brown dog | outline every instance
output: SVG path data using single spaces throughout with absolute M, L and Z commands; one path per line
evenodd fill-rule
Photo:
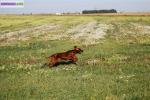
M 75 65 L 78 59 L 76 55 L 76 54 L 80 54 L 84 51 L 82 49 L 78 48 L 77 49 L 77 45 L 76 47 L 75 45 L 73 50 L 66 51 L 68 52 L 58 53 L 54 54 L 48 57 L 49 63 L 48 64 L 49 68 L 50 66 L 54 66 L 58 65 L 59 62 L 64 60 L 65 61 L 70 61 L 71 63 L 75 63 Z

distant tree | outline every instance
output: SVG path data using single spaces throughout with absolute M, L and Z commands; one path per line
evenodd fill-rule
M 116 13 L 118 12 L 114 9 L 109 9 L 111 10 L 83 10 L 82 12 L 83 14 L 87 14 L 100 13 Z

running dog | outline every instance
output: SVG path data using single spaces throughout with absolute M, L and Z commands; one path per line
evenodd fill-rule
M 78 59 L 76 55 L 76 54 L 80 54 L 84 51 L 76 46 L 75 45 L 73 50 L 70 50 L 65 52 L 53 54 L 52 55 L 48 57 L 48 64 L 46 64 L 50 67 L 56 66 L 62 62 L 60 61 L 65 61 L 70 62 L 76 64 L 76 63 Z

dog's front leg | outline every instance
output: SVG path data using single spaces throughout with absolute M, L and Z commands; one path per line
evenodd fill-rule
M 71 61 L 72 61 L 73 64 L 77 64 L 76 63 L 78 60 L 79 59 L 75 56 L 73 56 Z

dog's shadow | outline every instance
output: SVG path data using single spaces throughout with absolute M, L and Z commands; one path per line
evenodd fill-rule
M 59 62 L 55 65 L 57 66 L 62 65 L 66 65 L 77 64 L 71 61 L 60 61 L 62 62 Z
M 54 67 L 58 67 L 60 65 L 69 65 L 73 64 L 78 65 L 74 62 L 70 61 L 63 61 L 59 62 L 54 65 L 53 66 L 46 63 L 41 67 L 44 68 L 45 66 L 52 67 L 50 68 Z

